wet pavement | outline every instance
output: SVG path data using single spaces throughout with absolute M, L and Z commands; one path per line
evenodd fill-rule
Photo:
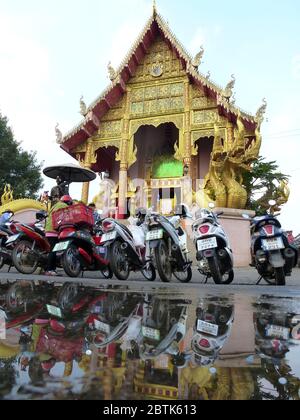
M 124 283 L 81 280 L 71 283 L 57 279 L 56 283 L 40 282 L 36 276 L 32 282 L 21 281 L 13 282 L 13 273 L 9 283 L 0 285 L 0 399 L 17 400 L 21 399 L 80 400 L 85 399 L 108 400 L 195 400 L 300 399 L 300 292 L 287 288 L 234 286 L 226 287 L 205 286 L 195 283 L 190 285 L 150 283 L 136 281 Z

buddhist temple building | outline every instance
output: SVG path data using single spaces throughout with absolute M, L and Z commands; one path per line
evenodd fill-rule
M 115 186 L 111 188 L 110 207 L 118 209 L 119 215 L 128 214 L 128 200 L 135 199 L 137 205 L 152 206 L 166 214 L 170 213 L 176 203 L 185 202 L 190 205 L 204 206 L 210 201 L 223 208 L 244 209 L 247 201 L 247 193 L 243 185 L 243 172 L 250 169 L 252 164 L 258 157 L 261 144 L 260 128 L 266 109 L 265 102 L 254 117 L 237 107 L 233 98 L 234 76 L 225 88 L 221 88 L 210 80 L 210 75 L 203 76 L 200 71 L 204 49 L 195 57 L 191 57 L 172 32 L 155 7 L 151 16 L 137 40 L 118 69 L 108 68 L 111 83 L 89 107 L 81 99 L 81 112 L 84 118 L 77 126 L 64 136 L 57 130 L 60 147 L 86 167 L 100 173 L 106 173 Z M 89 196 L 89 184 L 84 184 L 82 198 L 87 203 Z

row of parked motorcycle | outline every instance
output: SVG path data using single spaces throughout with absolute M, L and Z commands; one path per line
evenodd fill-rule
M 43 211 L 36 214 L 36 222 L 32 224 L 17 223 L 10 218 L 5 225 L 0 226 L 0 267 L 6 264 L 10 267 L 14 266 L 21 274 L 34 274 L 39 267 L 46 268 L 49 252 L 55 253 L 58 267 L 62 267 L 68 276 L 75 278 L 85 271 L 99 271 L 104 278 L 110 279 L 115 275 L 118 280 L 127 280 L 132 272 L 141 272 L 148 281 L 155 281 L 157 272 L 163 282 L 170 282 L 173 276 L 182 283 L 189 283 L 192 278 L 192 265 L 185 226 L 192 218 L 186 205 L 178 205 L 172 217 L 166 217 L 152 210 L 138 209 L 129 226 L 113 218 L 92 218 L 93 223 L 86 221 L 80 223 L 67 219 L 67 223 L 60 219 L 57 227 L 58 242 L 52 250 L 44 231 L 44 222 L 48 215 Z M 272 209 L 276 204 L 273 200 L 270 204 L 270 212 L 264 216 L 251 219 L 252 250 L 252 266 L 256 268 L 260 276 L 270 284 L 282 286 L 286 284 L 286 277 L 290 276 L 298 260 L 298 251 L 289 241 Z M 199 210 L 191 222 L 193 239 L 195 245 L 199 272 L 208 279 L 212 277 L 216 284 L 230 284 L 234 279 L 234 259 L 228 236 L 219 222 L 222 213 L 215 212 L 214 205 L 210 204 L 209 209 Z M 71 210 L 75 206 L 70 206 L 64 213 Z

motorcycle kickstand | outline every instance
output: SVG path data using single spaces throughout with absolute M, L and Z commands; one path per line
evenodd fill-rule
M 206 284 L 204 285 L 208 284 L 209 276 L 206 276 L 206 278 L 203 284 Z
M 256 284 L 256 286 L 260 285 L 261 281 L 262 283 L 263 277 L 261 276 Z
M 13 266 L 11 264 L 8 269 L 8 273 L 10 273 L 11 269 Z

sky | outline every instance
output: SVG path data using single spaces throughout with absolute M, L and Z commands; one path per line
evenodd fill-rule
M 100 0 L 0 0 L 0 112 L 8 117 L 17 140 L 22 141 L 24 149 L 37 151 L 39 160 L 48 165 L 73 161 L 55 144 L 55 126 L 58 122 L 63 133 L 68 131 L 82 119 L 79 113 L 79 99 L 82 94 L 89 105 L 109 84 L 107 65 L 110 60 L 115 67 L 121 62 L 152 12 L 152 0 L 113 0 L 109 2 Z M 300 114 L 299 98 L 300 93 L 300 2 L 296 0 L 253 0 L 247 3 L 236 0 L 217 0 L 208 2 L 201 0 L 157 0 L 157 7 L 176 35 L 191 54 L 196 54 L 203 43 L 205 54 L 200 70 L 204 75 L 210 70 L 212 80 L 223 87 L 234 73 L 236 77 L 236 104 L 254 115 L 265 96 L 268 102 L 267 119 L 262 128 L 263 144 L 261 154 L 269 160 L 276 160 L 282 172 L 290 175 L 291 198 L 282 211 L 281 220 L 285 228 L 300 234 L 299 202 L 300 198 Z M 99 180 L 92 185 L 91 196 L 97 192 Z M 53 183 L 46 180 L 45 189 L 50 189 Z M 79 194 L 78 186 L 71 193 Z

